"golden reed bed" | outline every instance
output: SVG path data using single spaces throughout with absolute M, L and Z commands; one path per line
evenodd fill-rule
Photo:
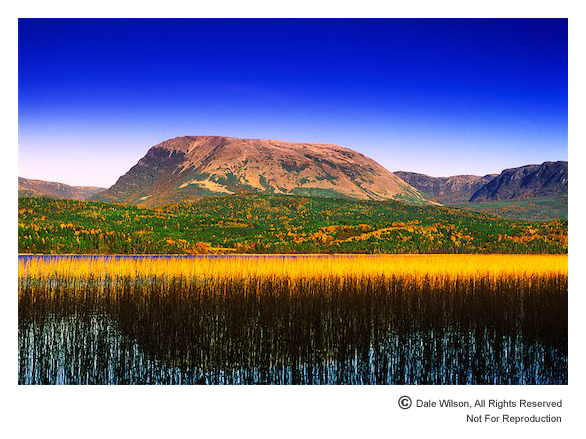
M 150 257 L 122 258 L 115 259 L 110 257 L 84 258 L 63 257 L 57 258 L 32 258 L 28 260 L 19 260 L 19 279 L 81 279 L 170 277 L 193 278 L 237 279 L 258 277 L 299 279 L 304 278 L 394 276 L 421 277 L 490 277 L 568 275 L 568 255 L 343 255 L 261 256 L 242 256 L 189 258 L 173 257 L 154 258 Z

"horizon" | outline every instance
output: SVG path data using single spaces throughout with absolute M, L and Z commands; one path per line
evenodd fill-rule
M 260 138 L 296 142 L 336 144 L 363 153 L 394 173 L 399 170 L 438 177 L 495 174 L 509 168 L 552 161 L 568 161 L 568 68 L 567 19 L 19 19 L 19 177 L 76 185 L 110 187 L 145 155 L 149 148 L 165 140 L 199 131 L 239 138 Z
M 477 176 L 498 175 L 508 169 L 516 168 L 524 166 L 539 166 L 548 162 L 553 163 L 562 161 L 567 163 L 567 160 L 547 160 L 540 163 L 528 163 L 524 165 L 506 168 L 505 168 L 498 172 L 487 174 L 464 174 L 466 173 L 447 175 L 441 175 L 435 176 L 418 172 L 400 169 L 392 170 L 388 170 L 393 173 L 402 172 L 411 172 L 435 178 L 444 178 L 460 176 Z M 42 181 L 50 183 L 60 183 L 69 185 L 75 187 L 98 187 L 107 189 L 114 185 L 116 181 L 108 186 L 99 186 L 83 184 L 69 184 L 62 181 L 54 180 L 44 180 L 33 177 L 27 177 L 19 174 L 18 177 L 28 180 L 33 180 Z M 189 135 L 185 136 L 179 136 L 172 138 L 166 140 L 182 137 L 219 137 L 243 140 L 267 140 L 282 141 L 278 139 L 242 138 L 236 138 L 228 136 L 202 135 Z M 310 144 L 313 142 L 292 142 L 290 143 Z M 328 144 L 322 144 L 325 145 L 342 146 L 344 145 Z M 120 177 L 124 175 L 125 174 L 121 174 Z

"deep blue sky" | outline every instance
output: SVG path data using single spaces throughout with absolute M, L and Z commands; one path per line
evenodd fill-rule
M 446 20 L 381 20 L 154 20 L 20 19 L 19 24 L 19 176 L 80 184 L 109 186 L 141 158 L 151 146 L 163 140 L 182 135 L 218 135 L 341 144 L 364 153 L 392 170 L 409 170 L 437 176 L 469 173 L 480 174 L 499 172 L 504 168 L 567 158 L 568 51 L 567 20 Z

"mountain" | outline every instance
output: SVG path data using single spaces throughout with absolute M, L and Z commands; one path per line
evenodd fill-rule
M 540 165 L 530 165 L 514 168 L 506 169 L 500 174 L 491 174 L 483 176 L 465 175 L 446 177 L 432 177 L 422 174 L 400 171 L 394 173 L 430 198 L 446 204 L 478 203 L 482 202 L 508 200 L 523 200 L 531 198 L 568 195 L 568 161 L 558 161 L 556 162 L 545 162 Z
M 460 175 L 448 177 L 433 177 L 422 174 L 411 172 L 398 171 L 393 173 L 420 191 L 426 194 L 431 198 L 445 204 L 454 204 L 468 202 L 473 194 L 493 179 L 497 174 L 481 176 L 469 175 Z
M 558 161 L 556 162 L 545 162 L 540 165 L 529 165 L 516 168 L 506 169 L 499 175 L 493 179 L 473 194 L 470 199 L 470 202 L 479 202 L 505 200 L 523 200 L 531 198 L 559 195 L 567 195 L 568 191 L 568 161 Z
M 373 160 L 348 148 L 327 144 L 293 143 L 273 140 L 243 139 L 215 136 L 185 136 L 168 140 L 153 146 L 142 159 L 124 175 L 109 189 L 92 197 L 92 200 L 137 204 L 146 207 L 198 199 L 204 196 L 223 195 L 241 193 L 279 194 L 372 200 L 394 199 L 427 204 L 428 200 L 420 192 Z
M 71 186 L 62 183 L 28 179 L 20 177 L 18 179 L 18 197 L 37 197 L 44 196 L 52 198 L 65 199 L 86 200 L 91 196 L 105 190 L 105 188 L 86 186 Z

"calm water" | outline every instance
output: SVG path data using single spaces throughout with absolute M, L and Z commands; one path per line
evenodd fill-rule
M 19 384 L 567 384 L 567 276 L 530 284 L 509 280 L 496 285 L 482 282 L 460 283 L 449 290 L 413 291 L 408 285 L 396 280 L 383 282 L 357 281 L 339 285 L 325 282 L 313 282 L 293 287 L 278 281 L 258 281 L 256 294 L 243 294 L 242 282 L 234 281 L 219 285 L 156 281 L 136 286 L 130 282 L 113 290 L 87 285 L 75 293 L 55 285 L 50 292 L 28 285 L 22 285 L 19 297 Z

